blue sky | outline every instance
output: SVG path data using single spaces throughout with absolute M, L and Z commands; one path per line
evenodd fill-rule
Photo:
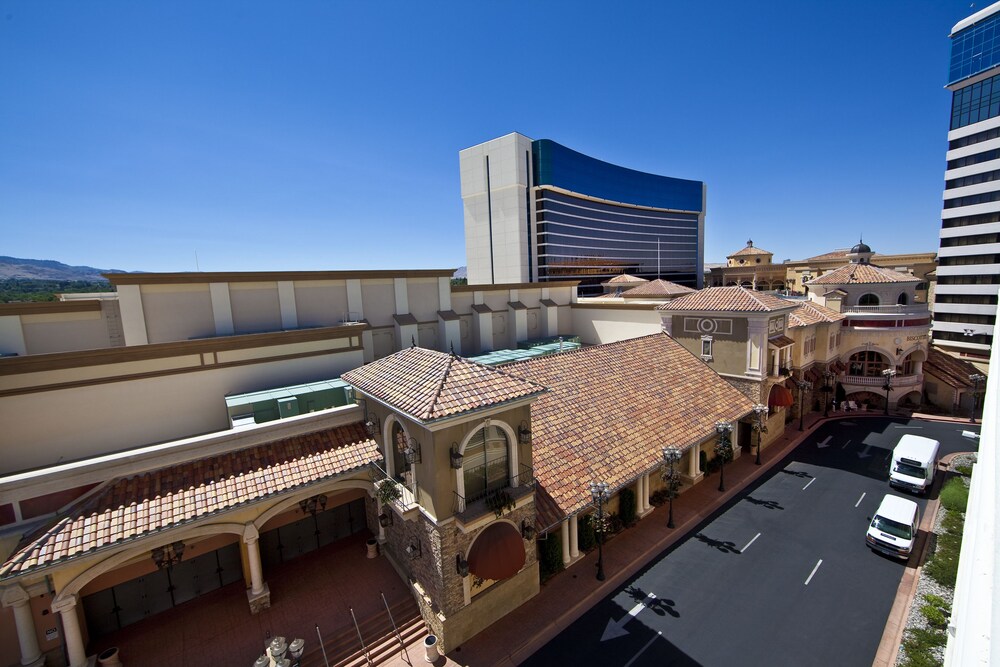
M 945 90 L 951 25 L 987 5 L 945 0 L 810 2 L 576 2 L 501 0 L 449 2 L 249 2 L 152 2 L 0 0 L 0 254 L 127 270 L 161 271 L 314 270 L 449 268 L 465 264 L 457 151 L 512 131 L 556 141 L 578 151 L 625 167 L 707 182 L 706 261 L 721 261 L 751 238 L 779 259 L 808 257 L 864 240 L 878 252 L 937 251 L 950 94 Z

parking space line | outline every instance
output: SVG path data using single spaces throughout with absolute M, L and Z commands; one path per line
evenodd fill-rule
M 865 497 L 866 496 L 866 492 L 863 492 L 861 496 L 855 505 L 855 508 L 857 508 Z
M 815 566 L 809 576 L 805 581 L 804 585 L 808 585 L 823 561 L 820 559 Z
M 758 533 L 740 550 L 740 554 L 744 552 L 760 537 L 761 533 Z
M 805 490 L 817 479 L 814 477 L 804 486 L 802 490 L 804 491 Z
M 649 646 L 657 639 L 662 635 L 662 631 L 658 631 L 656 635 L 649 640 L 638 652 L 632 659 L 625 663 L 624 667 L 630 667 Z
M 844 444 L 842 447 L 842 449 L 846 449 L 851 442 L 851 441 L 849 438 Z

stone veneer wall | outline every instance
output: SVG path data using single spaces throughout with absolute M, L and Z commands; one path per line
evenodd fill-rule
M 726 376 L 722 376 L 725 380 L 755 403 L 761 403 L 761 392 L 762 382 L 757 380 L 749 379 L 737 378 Z

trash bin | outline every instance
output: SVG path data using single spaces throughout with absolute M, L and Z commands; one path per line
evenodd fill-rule
M 119 657 L 119 649 L 116 647 L 111 647 L 100 653 L 97 658 L 97 664 L 103 667 L 122 667 L 123 664 Z
M 367 558 L 370 559 L 376 558 L 378 555 L 378 544 L 377 539 L 371 538 L 366 541 L 367 553 Z
M 436 635 L 431 634 L 424 638 L 425 661 L 429 663 L 433 663 L 441 656 L 438 648 L 438 641 Z

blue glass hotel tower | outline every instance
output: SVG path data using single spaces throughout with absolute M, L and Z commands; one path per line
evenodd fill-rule
M 582 154 L 550 140 L 536 140 L 514 133 L 461 151 L 460 162 L 469 284 L 507 284 L 570 280 L 579 280 L 582 294 L 601 291 L 600 283 L 624 273 L 648 279 L 661 278 L 693 287 L 702 287 L 705 187 L 702 182 L 655 175 L 610 164 Z
M 987 356 L 992 343 L 1000 282 L 1000 3 L 996 3 L 956 24 L 950 35 L 952 46 L 947 87 L 952 96 L 940 237 L 938 276 L 934 299 L 932 334 L 936 344 L 961 354 Z

